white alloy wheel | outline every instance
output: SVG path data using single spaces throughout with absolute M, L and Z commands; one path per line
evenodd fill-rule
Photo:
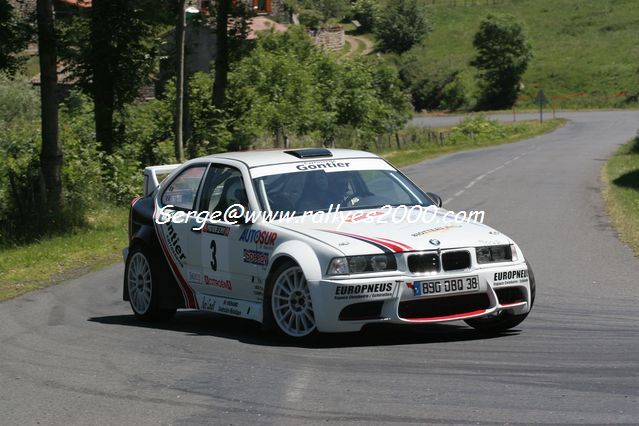
M 132 308 L 137 314 L 142 315 L 146 314 L 150 308 L 152 297 L 152 281 L 151 268 L 148 260 L 142 252 L 137 252 L 132 255 L 129 265 L 127 278 L 129 297 Z
M 271 294 L 271 307 L 274 319 L 281 331 L 292 337 L 303 337 L 312 333 L 316 328 L 310 294 L 307 282 L 302 270 L 299 266 L 291 266 L 283 271 L 276 279 Z

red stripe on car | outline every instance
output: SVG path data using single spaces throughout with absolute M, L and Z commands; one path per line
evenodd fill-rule
M 192 290 L 184 278 L 183 278 L 179 269 L 175 263 L 170 252 L 166 246 L 164 241 L 163 234 L 159 229 L 155 220 L 155 206 L 154 208 L 153 221 L 155 230 L 163 252 L 170 266 L 174 276 L 178 282 L 184 297 L 186 307 L 188 308 L 197 309 L 197 302 Z

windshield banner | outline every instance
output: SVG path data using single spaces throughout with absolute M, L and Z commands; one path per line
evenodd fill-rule
M 322 170 L 328 173 L 335 172 L 370 170 L 383 170 L 394 171 L 395 169 L 389 164 L 383 160 L 375 158 L 349 158 L 345 159 L 331 159 L 311 160 L 281 164 L 255 167 L 251 168 L 251 174 L 253 178 L 256 178 L 273 175 Z

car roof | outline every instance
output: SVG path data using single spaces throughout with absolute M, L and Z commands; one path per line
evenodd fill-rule
M 290 152 L 299 153 L 309 152 L 304 149 L 288 149 L 284 150 L 278 149 L 268 150 L 258 150 L 230 152 L 211 155 L 192 160 L 190 161 L 203 161 L 201 160 L 214 161 L 217 159 L 227 159 L 239 161 L 244 163 L 250 168 L 259 166 L 299 162 L 302 161 L 311 161 L 334 160 L 358 158 L 380 158 L 371 152 L 347 149 L 325 149 L 333 155 L 328 155 L 301 157 Z

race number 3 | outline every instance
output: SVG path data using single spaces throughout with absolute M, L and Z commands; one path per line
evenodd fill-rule
M 210 244 L 211 254 L 212 259 L 210 263 L 211 267 L 213 271 L 217 271 L 217 267 L 216 250 L 216 244 L 215 240 L 212 240 Z

